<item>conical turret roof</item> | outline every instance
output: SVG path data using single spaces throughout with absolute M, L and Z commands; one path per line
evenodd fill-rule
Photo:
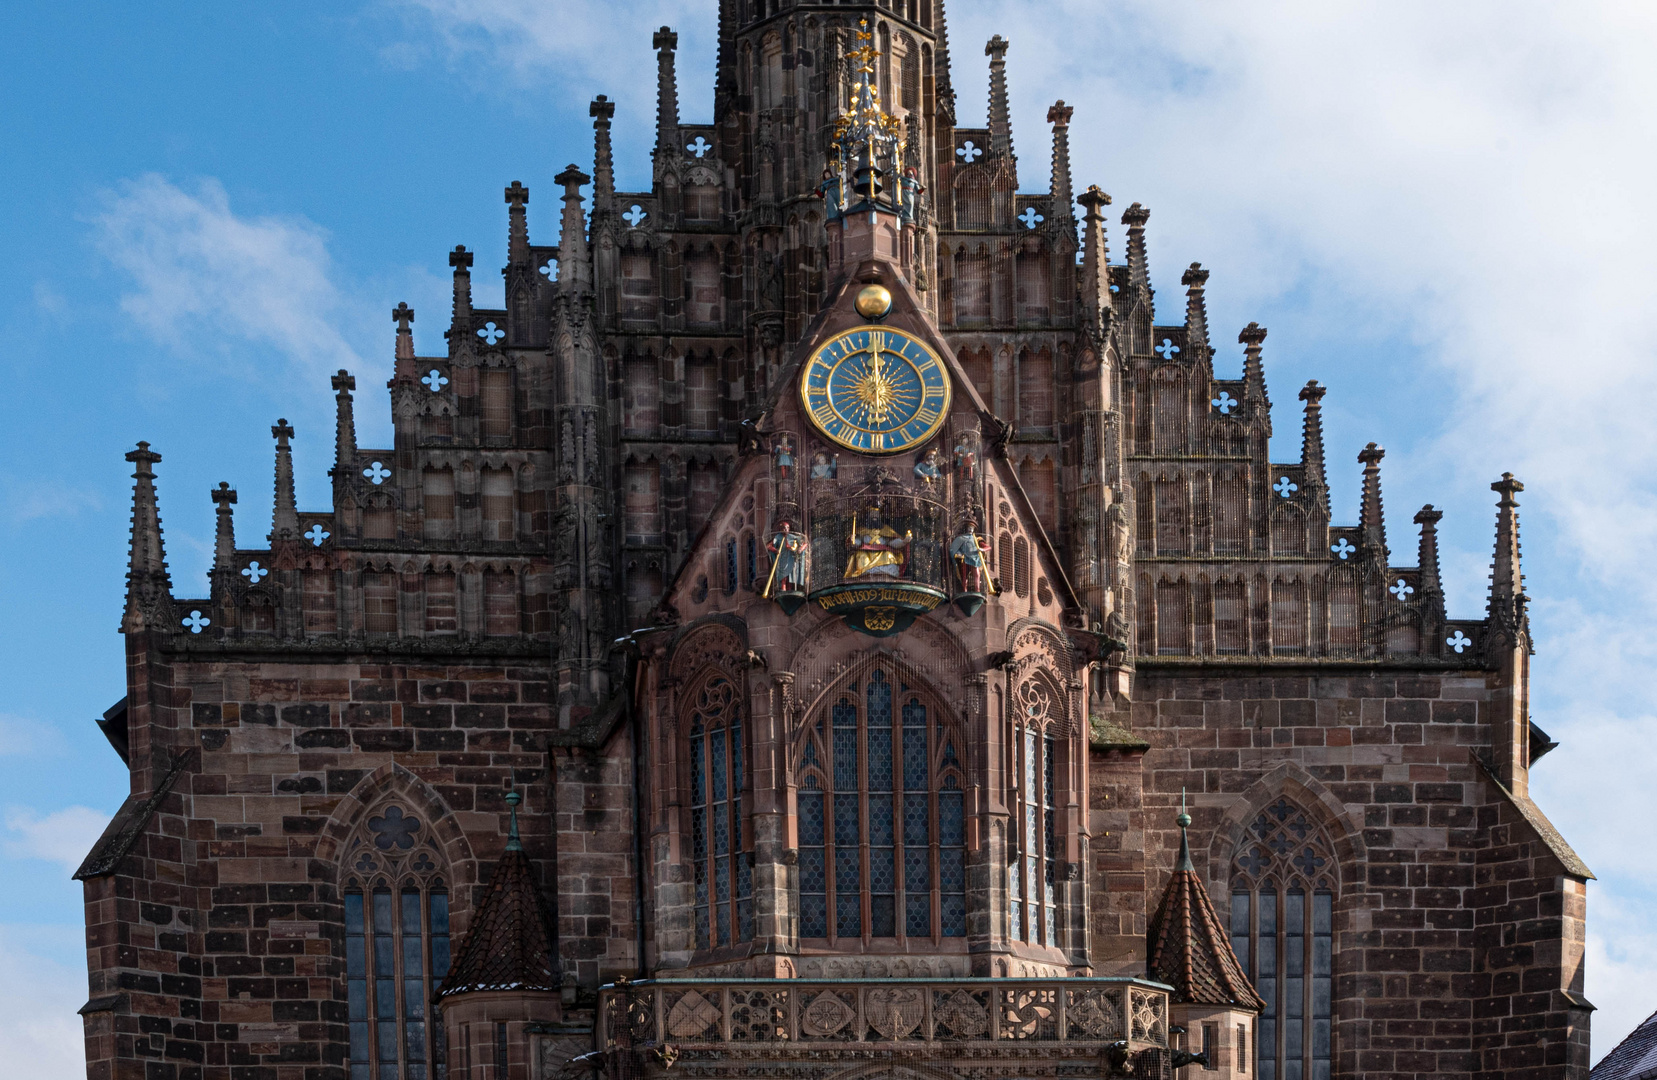
M 439 999 L 468 992 L 513 990 L 534 991 L 557 991 L 559 984 L 550 915 L 517 833 L 516 806 L 520 798 L 515 791 L 508 798 L 513 813 L 510 838 L 455 960 L 437 995 Z
M 1174 988 L 1176 1001 L 1209 1005 L 1232 1006 L 1261 1012 L 1266 1004 L 1254 989 L 1230 945 L 1228 935 L 1191 860 L 1186 832 L 1191 817 L 1180 813 L 1181 839 L 1179 862 L 1150 923 L 1148 937 L 1147 976 Z

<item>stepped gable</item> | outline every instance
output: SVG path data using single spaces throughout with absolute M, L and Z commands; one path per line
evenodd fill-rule
M 1195 1004 L 1236 1006 L 1262 1012 L 1267 1005 L 1250 983 L 1230 945 L 1226 931 L 1191 860 L 1186 832 L 1192 818 L 1182 811 L 1177 820 L 1181 830 L 1179 861 L 1148 928 L 1147 977 L 1174 987 L 1176 1001 Z
M 440 999 L 466 993 L 492 991 L 558 991 L 559 977 L 556 968 L 550 914 L 518 836 L 515 809 L 522 797 L 513 791 L 506 800 L 512 807 L 512 824 L 507 845 L 451 969 L 435 996 Z

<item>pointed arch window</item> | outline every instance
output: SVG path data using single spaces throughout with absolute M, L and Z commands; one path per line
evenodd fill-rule
M 440 856 L 423 821 L 400 806 L 392 805 L 367 819 L 366 826 L 346 849 L 344 897 L 348 1038 L 348 1073 L 350 1080 L 447 1080 L 442 1023 L 428 1004 L 451 966 L 449 893 L 440 871 Z
M 691 845 L 694 870 L 696 937 L 697 948 L 724 946 L 753 939 L 752 881 L 752 854 L 746 850 L 742 795 L 745 783 L 743 730 L 738 687 L 722 673 L 707 677 L 692 698 L 692 721 L 689 730 Z
M 945 724 L 940 708 L 891 670 L 878 667 L 844 684 L 809 726 L 795 765 L 798 790 L 801 937 L 834 943 L 881 938 L 936 940 L 965 936 L 965 769 L 958 734 Z
M 1057 784 L 1064 771 L 1058 761 L 1061 739 L 1053 718 L 1057 694 L 1047 680 L 1034 676 L 1019 686 L 1010 751 L 1012 756 L 1010 803 L 1015 815 L 1008 855 L 1009 935 L 1012 939 L 1056 947 L 1060 944 L 1056 884 L 1060 877 L 1058 836 L 1056 828 Z
M 1330 1080 L 1332 1056 L 1332 997 L 1333 907 L 1337 891 L 1336 860 L 1323 832 L 1302 808 L 1282 797 L 1257 816 L 1233 862 L 1230 925 L 1230 944 L 1267 1006 L 1257 1021 L 1256 1076 L 1261 1080 Z

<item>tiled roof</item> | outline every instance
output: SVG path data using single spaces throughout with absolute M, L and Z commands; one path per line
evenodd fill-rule
M 1650 1080 L 1657 1077 L 1657 1013 L 1653 1013 L 1591 1070 L 1589 1080 Z
M 1228 934 L 1218 918 L 1203 883 L 1192 865 L 1183 827 L 1179 862 L 1149 925 L 1147 969 L 1149 978 L 1175 988 L 1175 1001 L 1263 1010 L 1266 1005 L 1251 985 L 1229 943 Z M 1181 816 L 1182 824 L 1190 819 Z
M 504 852 L 449 973 L 438 992 L 438 998 L 475 991 L 506 990 L 555 991 L 559 989 L 550 918 L 530 862 L 523 850 L 514 843 Z

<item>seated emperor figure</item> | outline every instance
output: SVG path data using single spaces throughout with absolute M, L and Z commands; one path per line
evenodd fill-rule
M 908 544 L 908 536 L 901 537 L 889 526 L 883 524 L 878 507 L 869 507 L 855 522 L 851 540 L 851 550 L 844 576 L 848 578 L 875 576 L 900 577 L 903 569 L 903 552 Z

